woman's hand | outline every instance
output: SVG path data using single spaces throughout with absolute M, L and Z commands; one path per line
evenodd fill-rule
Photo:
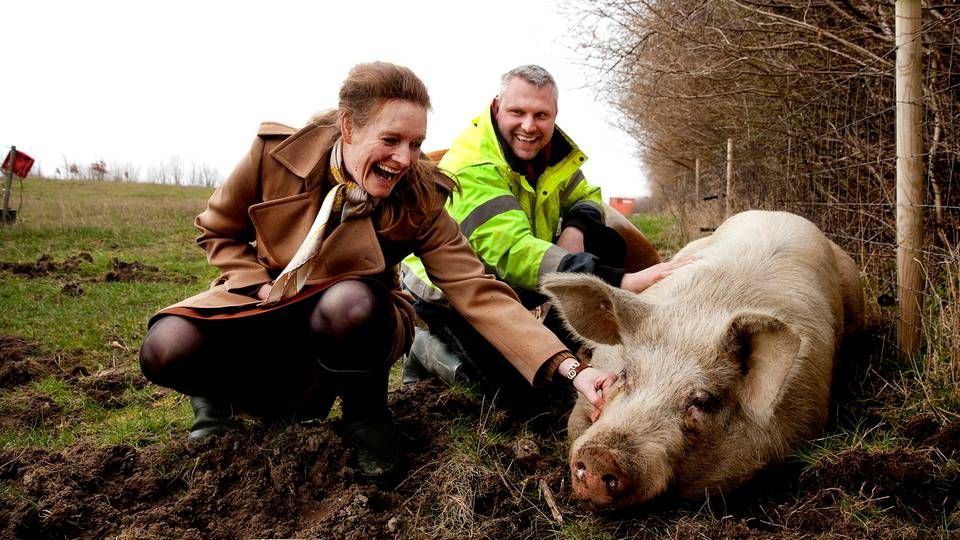
M 621 283 L 620 288 L 636 293 L 640 293 L 647 288 L 668 276 L 677 269 L 690 263 L 697 259 L 697 257 L 681 257 L 681 258 L 657 264 L 637 272 L 624 274 Z
M 269 295 L 272 288 L 272 283 L 264 283 L 257 289 L 256 293 L 256 297 L 260 300 L 265 300 Z
M 590 402 L 593 407 L 593 411 L 591 415 L 591 422 L 595 422 L 599 417 L 605 403 L 605 395 L 607 391 L 617 380 L 617 375 L 606 372 L 597 368 L 588 367 L 573 379 L 573 383 L 576 389 Z
M 591 415 L 591 421 L 596 421 L 604 405 L 604 393 L 617 381 L 617 375 L 592 367 L 586 367 L 571 381 L 578 392 L 584 396 L 594 409 Z M 558 366 L 558 372 L 565 377 L 571 366 L 575 360 L 569 357 Z

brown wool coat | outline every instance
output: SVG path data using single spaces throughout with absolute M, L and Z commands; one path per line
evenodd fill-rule
M 206 251 L 209 263 L 219 268 L 221 273 L 208 290 L 159 311 L 150 322 L 162 315 L 175 314 L 201 318 L 217 318 L 252 315 L 265 311 L 255 307 L 259 301 L 246 293 L 276 277 L 294 255 L 316 217 L 324 195 L 332 184 L 328 178 L 330 151 L 338 133 L 332 126 L 312 123 L 299 130 L 273 123 L 262 123 L 249 153 L 209 199 L 207 208 L 194 222 L 201 232 L 197 243 Z M 434 283 L 442 290 L 452 305 L 532 383 L 551 376 L 543 369 L 548 360 L 567 348 L 517 301 L 511 288 L 486 273 L 453 219 L 446 212 L 438 198 L 438 205 L 425 214 L 413 214 L 413 223 L 378 232 L 374 226 L 378 211 L 371 216 L 348 220 L 336 227 L 323 242 L 317 263 L 307 281 L 314 289 L 345 279 L 362 277 L 379 281 L 391 290 L 399 319 L 395 351 L 407 351 L 412 339 L 413 312 L 408 297 L 398 289 L 397 264 L 412 251 L 422 259 Z

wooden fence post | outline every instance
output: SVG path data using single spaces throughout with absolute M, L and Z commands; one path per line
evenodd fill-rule
M 17 155 L 16 146 L 11 146 L 9 157 L 8 172 L 3 193 L 2 214 L 0 217 L 1 224 L 12 224 L 14 220 L 9 207 L 10 194 L 11 194 L 14 170 L 16 165 L 16 157 Z
M 922 330 L 921 309 L 923 304 L 921 267 L 919 261 L 923 238 L 923 176 L 922 105 L 921 38 L 920 33 L 922 13 L 920 0 L 897 0 L 895 9 L 896 59 L 896 135 L 897 161 L 896 171 L 897 183 L 897 262 L 899 318 L 897 322 L 897 340 L 901 355 L 906 358 L 916 355 L 919 350 Z
M 733 172 L 733 145 L 732 138 L 727 139 L 726 189 L 724 197 L 725 199 L 725 218 L 729 218 L 731 214 L 731 196 Z
M 694 171 L 695 179 L 695 206 L 698 205 L 701 199 L 700 182 L 700 159 L 695 157 L 695 167 Z

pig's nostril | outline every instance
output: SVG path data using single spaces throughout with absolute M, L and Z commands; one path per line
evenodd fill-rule
M 617 477 L 611 474 L 606 474 L 602 476 L 602 480 L 607 488 L 607 489 L 612 491 L 616 489 L 618 485 L 618 481 Z

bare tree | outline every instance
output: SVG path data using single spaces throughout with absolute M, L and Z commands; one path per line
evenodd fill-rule
M 192 165 L 189 184 L 194 185 L 208 187 L 213 187 L 219 182 L 220 176 L 217 169 L 204 163 L 194 163 Z
M 700 159 L 703 196 L 721 197 L 726 138 L 734 139 L 737 159 L 733 198 L 734 210 L 750 207 L 789 208 L 852 238 L 871 230 L 871 241 L 893 243 L 894 122 L 893 73 L 894 56 L 893 3 L 871 0 L 756 0 L 598 0 L 578 3 L 581 49 L 602 87 L 602 96 L 620 110 L 622 126 L 639 142 L 652 182 L 653 195 L 677 203 L 691 200 L 693 163 Z M 929 198 L 940 209 L 960 206 L 960 161 L 960 125 L 956 90 L 960 85 L 960 35 L 954 30 L 960 22 L 960 6 L 950 3 L 926 7 L 923 38 L 930 59 L 924 89 L 929 119 L 926 123 Z M 944 242 L 956 245 L 960 223 L 938 210 L 937 219 L 947 233 Z

